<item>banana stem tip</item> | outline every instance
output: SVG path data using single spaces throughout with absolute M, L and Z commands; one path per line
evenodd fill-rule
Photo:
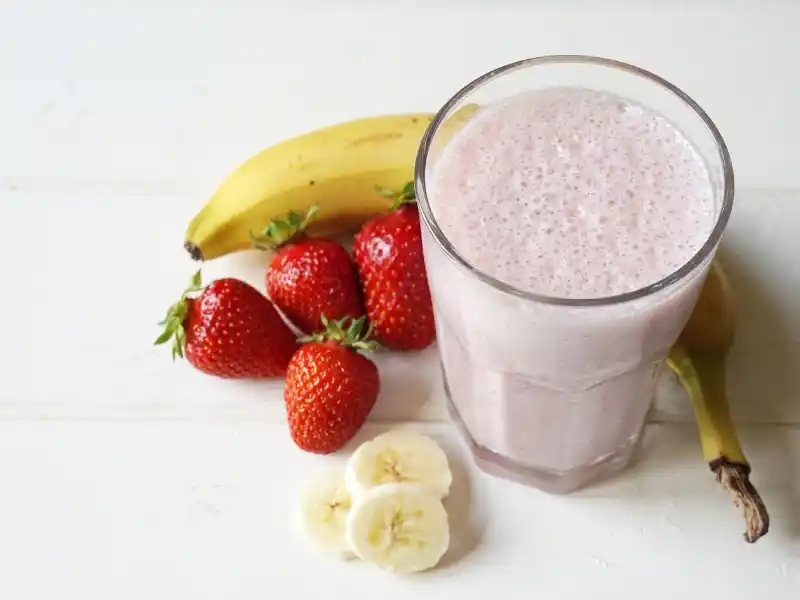
M 713 470 L 720 485 L 732 495 L 734 504 L 742 511 L 745 519 L 746 527 L 744 538 L 748 543 L 754 543 L 768 532 L 770 523 L 769 515 L 765 505 L 760 495 L 749 479 L 750 470 L 748 466 L 724 460 L 710 466 Z
M 198 261 L 202 261 L 204 260 L 202 252 L 196 244 L 191 241 L 187 241 L 184 245 L 185 250 L 187 251 L 193 260 Z

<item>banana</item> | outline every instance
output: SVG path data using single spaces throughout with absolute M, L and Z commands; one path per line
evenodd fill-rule
M 345 468 L 345 482 L 352 497 L 357 498 L 378 486 L 395 483 L 405 483 L 417 485 L 435 497 L 442 498 L 448 494 L 452 481 L 452 475 L 446 455 L 438 444 L 432 438 L 410 431 L 397 430 L 382 434 L 360 445 L 351 456 Z
M 345 486 L 343 472 L 340 468 L 323 473 L 304 487 L 300 494 L 300 512 L 304 529 L 313 542 L 324 552 L 346 560 L 355 557 L 346 539 L 346 519 L 351 507 L 351 497 Z
M 731 290 L 726 276 L 719 262 L 712 265 L 694 309 L 676 344 L 671 348 L 668 363 L 685 388 L 691 401 L 701 441 L 704 456 L 720 484 L 732 494 L 734 502 L 744 513 L 746 524 L 745 540 L 751 544 L 767 533 L 769 528 L 769 515 L 762 499 L 750 480 L 751 467 L 740 445 L 735 426 L 731 418 L 725 387 L 725 362 L 728 351 L 734 340 L 736 324 Z
M 414 164 L 421 139 L 434 115 L 430 113 L 411 113 L 363 118 L 333 125 L 286 140 L 262 151 L 245 162 L 227 178 L 191 221 L 185 233 L 184 247 L 195 260 L 209 260 L 240 250 L 252 248 L 251 233 L 260 231 L 274 219 L 293 211 L 304 214 L 314 205 L 319 210 L 307 233 L 312 236 L 331 235 L 356 231 L 364 222 L 390 209 L 391 200 L 377 193 L 376 186 L 397 190 L 413 178 Z M 467 122 L 477 111 L 476 105 L 466 105 L 450 117 L 442 127 L 440 135 L 447 135 Z
M 420 486 L 398 483 L 379 486 L 369 490 L 356 501 L 347 517 L 346 526 L 346 536 L 350 546 L 359 558 L 389 571 L 399 573 L 411 573 L 427 570 L 437 565 L 449 546 L 450 538 L 448 516 L 440 499 Z

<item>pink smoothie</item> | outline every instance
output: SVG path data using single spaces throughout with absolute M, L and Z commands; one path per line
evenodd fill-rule
M 579 88 L 554 88 L 520 94 L 485 108 L 447 144 L 428 171 L 428 196 L 435 219 L 457 252 L 475 269 L 526 292 L 569 299 L 601 298 L 637 290 L 670 275 L 693 257 L 708 238 L 717 217 L 714 190 L 704 161 L 679 130 L 658 114 L 613 95 Z M 705 274 L 705 266 L 674 285 L 636 301 L 599 307 L 568 307 L 535 302 L 501 292 L 467 274 L 448 259 L 426 231 L 426 257 L 435 302 L 440 349 L 453 409 L 487 467 L 515 470 L 518 476 L 555 490 L 574 489 L 597 475 L 599 469 L 612 470 L 627 462 L 640 433 L 666 352 L 687 320 Z

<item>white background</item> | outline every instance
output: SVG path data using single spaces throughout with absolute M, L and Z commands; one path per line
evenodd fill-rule
M 791 2 L 585 2 L 296 0 L 275 6 L 264 0 L 106 2 L 0 2 L 0 300 L 3 318 L 0 369 L 0 598 L 299 598 L 328 596 L 336 583 L 354 598 L 457 597 L 617 598 L 645 594 L 650 598 L 746 598 L 758 591 L 771 599 L 796 598 L 800 588 L 800 249 L 797 231 L 800 220 L 800 44 L 796 40 L 800 6 Z M 633 62 L 663 75 L 690 93 L 715 119 L 732 151 L 739 192 L 722 253 L 738 295 L 743 327 L 731 360 L 729 380 L 734 411 L 757 484 L 772 512 L 773 530 L 753 547 L 744 543 L 740 517 L 704 464 L 686 399 L 667 381 L 658 398 L 638 463 L 622 476 L 569 497 L 553 497 L 476 472 L 446 416 L 434 351 L 379 359 L 385 389 L 359 441 L 395 425 L 422 429 L 444 443 L 458 472 L 451 507 L 455 542 L 442 568 L 416 577 L 397 578 L 360 563 L 342 564 L 319 556 L 296 529 L 297 486 L 337 458 L 311 457 L 293 447 L 284 423 L 280 383 L 222 382 L 198 374 L 152 345 L 158 322 L 194 267 L 181 248 L 184 226 L 224 176 L 253 153 L 281 139 L 334 122 L 363 115 L 435 109 L 468 80 L 504 62 L 546 53 L 592 53 Z M 232 273 L 261 285 L 263 256 L 246 253 L 209 265 L 206 277 Z

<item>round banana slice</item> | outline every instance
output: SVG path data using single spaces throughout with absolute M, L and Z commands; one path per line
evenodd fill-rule
M 351 497 L 345 485 L 343 470 L 335 469 L 324 473 L 308 483 L 300 492 L 300 511 L 304 529 L 315 544 L 326 553 L 345 559 L 351 559 L 355 557 L 346 539 L 346 519 L 351 507 Z
M 348 489 L 354 498 L 377 486 L 394 483 L 408 483 L 420 486 L 433 495 L 440 498 L 447 496 L 452 482 L 452 476 L 446 455 L 439 445 L 431 438 L 411 431 L 397 430 L 382 434 L 360 445 L 350 458 L 345 469 L 345 478 Z
M 351 548 L 359 558 L 389 571 L 400 573 L 412 573 L 426 570 L 436 566 L 448 548 L 450 539 L 448 517 L 440 498 L 427 492 L 419 486 L 407 484 L 389 484 L 371 489 L 355 501 L 346 521 L 346 538 Z

